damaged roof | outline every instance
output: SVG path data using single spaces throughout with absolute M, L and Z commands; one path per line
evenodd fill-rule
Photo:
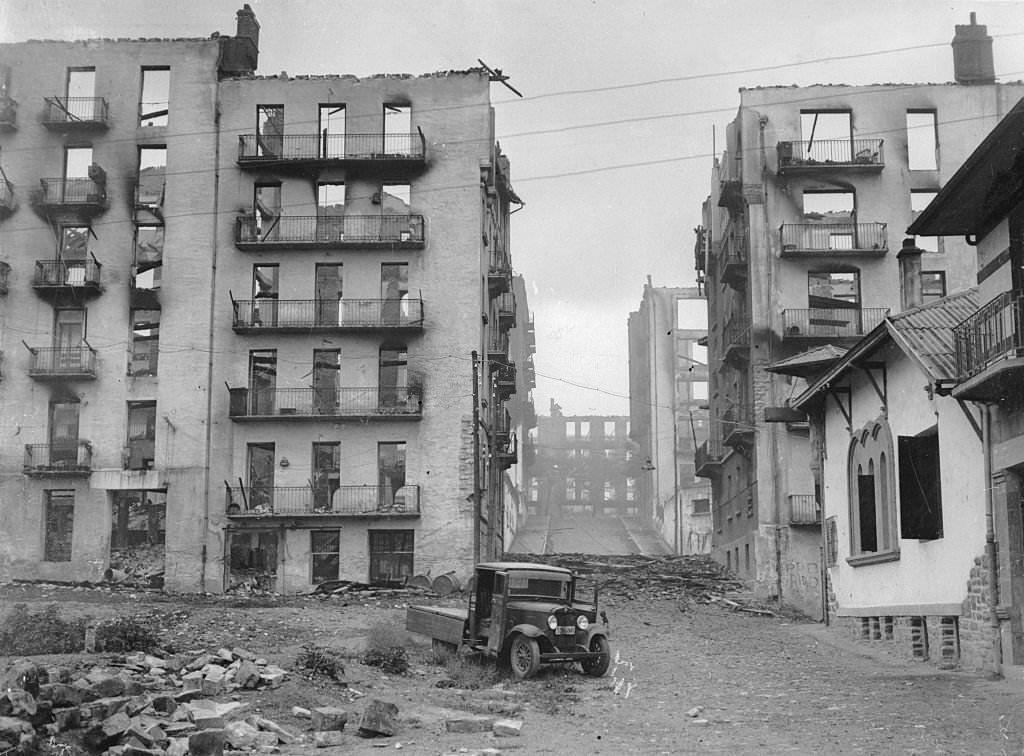
M 948 296 L 931 303 L 888 317 L 854 346 L 826 372 L 818 377 L 808 388 L 791 402 L 790 406 L 801 410 L 832 383 L 873 353 L 887 341 L 891 340 L 920 367 L 933 383 L 953 383 L 957 377 L 953 331 L 954 327 L 977 311 L 979 304 L 977 288 L 973 288 Z
M 818 347 L 812 348 L 782 360 L 777 361 L 764 368 L 769 372 L 806 378 L 820 372 L 846 354 L 846 349 L 830 344 L 826 344 Z

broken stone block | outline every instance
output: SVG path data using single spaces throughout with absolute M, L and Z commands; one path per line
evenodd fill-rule
M 450 717 L 445 720 L 445 728 L 447 732 L 458 733 L 463 733 L 486 732 L 491 731 L 497 721 L 495 717 L 480 715 L 467 714 L 462 716 Z
M 271 720 L 269 720 L 255 715 L 246 718 L 246 721 L 261 730 L 276 733 L 280 742 L 288 744 L 293 743 L 299 740 L 298 737 L 290 733 L 279 725 Z
M 234 656 L 229 648 L 222 648 L 218 650 L 216 657 L 228 663 L 234 662 Z
M 277 733 L 268 731 L 258 730 L 257 732 L 256 747 L 260 749 L 269 747 L 277 749 L 276 748 L 279 741 Z
M 237 647 L 231 650 L 236 658 L 247 661 L 255 661 L 256 658 L 254 654 L 246 649 Z
M 195 671 L 201 669 L 212 662 L 215 657 L 209 654 L 204 653 L 185 666 L 184 668 L 189 671 Z
M 83 742 L 90 748 L 97 751 L 102 750 L 116 743 L 129 728 L 131 724 L 130 718 L 121 711 L 88 728 L 85 734 Z
M 347 722 L 348 714 L 345 710 L 334 707 L 318 707 L 311 710 L 311 717 L 313 730 L 318 731 L 331 731 L 335 730 L 339 731 L 343 730 Z
M 72 680 L 71 671 L 65 667 L 52 667 L 47 670 L 48 683 L 53 684 L 58 684 L 56 683 L 69 684 Z
M 155 711 L 167 715 L 172 714 L 178 706 L 178 704 L 173 697 L 166 695 L 156 695 L 151 700 L 151 704 Z
M 496 737 L 516 737 L 520 735 L 523 725 L 523 720 L 503 719 L 494 722 L 492 731 Z
M 83 701 L 83 691 L 79 688 L 65 683 L 57 682 L 52 682 L 39 686 L 38 699 L 51 701 L 56 707 L 78 706 Z
M 260 681 L 261 677 L 260 671 L 257 665 L 253 661 L 246 660 L 241 663 L 235 672 L 234 679 L 242 688 L 252 689 L 256 688 Z
M 199 731 L 190 735 L 188 739 L 188 754 L 191 756 L 222 756 L 224 751 L 225 735 L 223 729 L 208 729 Z
M 35 663 L 23 659 L 14 662 L 7 670 L 0 675 L 0 690 L 17 689 L 23 690 L 34 696 L 39 692 L 39 684 L 49 678 L 45 671 Z
M 704 710 L 704 706 L 695 706 L 687 711 L 686 715 L 692 718 L 695 718 Z
M 383 701 L 379 699 L 371 699 L 367 703 L 359 723 L 359 734 L 365 737 L 371 737 L 382 736 L 389 737 L 394 735 L 396 731 L 395 721 L 398 713 L 398 707 L 394 703 Z
M 217 729 L 223 729 L 225 725 L 225 721 L 222 717 L 208 713 L 200 713 L 193 715 L 192 721 L 198 730 Z
M 10 688 L 0 693 L 0 716 L 12 716 L 26 719 L 36 714 L 37 706 L 35 697 L 24 689 L 16 688 Z
M 145 695 L 141 695 L 131 697 L 126 704 L 125 709 L 129 716 L 134 716 L 146 709 L 150 705 L 151 701 L 149 697 Z
M 285 671 L 275 672 L 263 671 L 260 675 L 260 682 L 272 688 L 275 688 L 281 685 L 286 675 Z
M 114 697 L 112 698 L 102 698 L 87 702 L 82 704 L 81 710 L 86 718 L 102 720 L 115 714 L 126 706 L 128 699 L 123 697 Z
M 141 663 L 148 668 L 164 668 L 168 665 L 165 660 L 151 655 L 146 655 Z
M 81 714 L 78 707 L 70 707 L 66 708 L 60 708 L 52 710 L 52 714 L 54 719 L 54 723 L 57 727 L 59 732 L 79 728 L 81 720 Z
M 22 735 L 27 734 L 31 735 L 33 731 L 32 727 L 28 722 L 14 717 L 0 716 L 0 739 L 15 744 L 19 743 Z
M 124 681 L 124 695 L 131 697 L 141 695 L 144 693 L 144 689 L 141 683 L 134 679 L 129 679 Z
M 223 680 L 219 678 L 215 679 L 214 678 L 204 677 L 200 683 L 200 693 L 204 696 L 215 696 L 219 695 L 223 692 L 224 688 Z
M 313 741 L 316 748 L 334 747 L 342 745 L 345 741 L 345 737 L 344 733 L 338 730 L 331 730 L 329 731 L 315 731 L 313 734 Z
M 125 691 L 125 684 L 123 679 L 116 675 L 96 675 L 95 678 L 91 672 L 87 679 L 90 681 L 90 691 L 100 698 L 107 698 L 121 696 Z
M 291 710 L 292 715 L 298 718 L 311 719 L 312 715 L 311 710 L 298 706 L 293 706 Z
M 162 727 L 169 738 L 173 739 L 185 737 L 198 729 L 190 722 L 171 722 Z
M 259 729 L 245 721 L 234 721 L 227 724 L 224 728 L 225 741 L 233 748 L 237 750 L 245 750 L 253 747 L 258 743 Z M 274 735 L 275 745 L 277 740 L 276 735 Z
M 163 749 L 157 748 L 151 748 L 134 744 L 127 744 L 121 754 L 121 756 L 164 756 L 165 752 Z
M 166 756 L 188 756 L 189 750 L 189 742 L 187 738 L 172 738 L 169 744 L 165 750 Z

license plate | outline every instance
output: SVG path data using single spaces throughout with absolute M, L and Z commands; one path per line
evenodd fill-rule
M 557 627 L 555 631 L 555 635 L 573 635 L 577 629 L 575 627 Z

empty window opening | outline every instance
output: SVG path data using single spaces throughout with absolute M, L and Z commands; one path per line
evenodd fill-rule
M 616 432 L 616 425 L 615 421 L 604 421 L 604 437 L 610 439 L 615 438 Z
M 708 400 L 708 381 L 690 381 L 691 391 L 691 400 Z
M 938 155 L 937 116 L 935 111 L 919 110 L 911 110 L 906 113 L 907 138 L 908 150 L 908 165 L 910 170 L 937 170 Z
M 397 324 L 409 319 L 409 286 L 408 271 L 409 267 L 407 263 L 386 263 L 381 265 L 381 315 L 383 324 Z
M 708 314 L 706 302 L 702 299 L 677 298 L 676 303 L 676 327 L 684 329 L 706 330 Z
M 882 616 L 880 619 L 881 623 L 882 639 L 892 641 L 895 636 L 894 626 L 895 627 L 894 616 Z
M 58 260 L 56 264 L 43 266 L 39 272 L 48 283 L 59 283 L 71 286 L 81 286 L 86 282 L 91 230 L 88 226 L 62 226 L 60 230 L 58 253 Z
M 74 504 L 75 494 L 74 490 L 51 490 L 45 492 L 44 533 L 44 562 L 71 562 L 74 513 Z
M 131 311 L 132 339 L 132 349 L 129 375 L 136 376 L 153 376 L 157 374 L 159 351 L 159 332 L 161 311 L 157 309 L 137 309 Z
M 156 419 L 156 402 L 129 402 L 127 407 L 128 413 L 126 468 L 132 470 L 147 470 L 153 468 L 155 455 Z
M 810 272 L 808 276 L 808 301 L 811 308 L 837 309 L 850 308 L 858 308 L 860 304 L 859 272 Z
M 407 393 L 408 379 L 408 353 L 405 345 L 385 345 L 380 349 L 379 358 L 379 407 L 383 410 L 391 409 L 396 410 L 406 409 L 409 398 Z
M 100 117 L 99 106 L 95 98 L 95 68 L 76 68 L 67 70 L 67 95 L 65 105 L 68 121 L 91 121 L 96 120 Z
M 166 126 L 168 122 L 169 104 L 170 69 L 166 67 L 157 68 L 142 68 L 141 72 L 142 78 L 139 119 L 139 126 L 144 127 Z
M 315 271 L 316 325 L 336 325 L 342 322 L 363 323 L 359 310 L 360 304 L 356 301 L 352 313 L 343 313 L 342 297 L 343 293 L 343 266 L 339 263 L 316 263 Z
M 111 528 L 108 579 L 121 584 L 158 588 L 163 587 L 163 582 L 166 530 L 166 492 L 154 490 L 131 491 L 120 490 L 113 492 L 111 503 Z
M 851 442 L 848 461 L 849 469 L 851 537 L 851 556 L 898 551 L 898 537 L 895 530 L 896 520 L 896 493 L 894 489 L 892 462 L 892 440 L 887 424 L 882 420 L 869 423 L 855 434 Z
M 269 513 L 274 512 L 275 484 L 275 443 L 250 443 L 247 447 L 247 468 L 248 486 L 246 503 L 250 512 L 263 513 Z
M 922 297 L 924 303 L 931 302 L 946 296 L 946 274 L 942 271 L 921 271 Z
M 925 208 L 927 207 L 937 194 L 937 192 L 932 190 L 911 190 L 910 197 L 911 201 L 912 219 L 916 219 Z M 941 247 L 941 238 L 936 236 L 920 236 L 915 238 L 915 245 L 922 250 L 929 252 L 939 252 Z
M 159 289 L 161 285 L 162 259 L 164 240 L 164 227 L 160 225 L 138 225 L 135 230 L 135 253 L 133 284 L 134 288 L 150 290 Z
M 941 473 L 939 451 L 938 429 L 934 427 L 924 434 L 912 437 L 898 436 L 901 538 L 927 540 L 941 538 L 943 534 L 942 520 Z
M 284 105 L 260 104 L 257 108 L 257 156 L 262 157 L 273 158 L 282 156 L 283 152 L 284 122 Z
M 273 184 L 256 184 L 254 188 L 254 213 L 256 225 L 255 232 L 259 241 L 264 241 L 277 239 L 280 231 L 279 227 L 281 212 L 281 186 L 278 182 Z
M 229 534 L 229 589 L 239 589 L 252 591 L 277 592 L 278 562 L 279 556 L 278 533 L 274 531 L 237 531 Z
M 382 183 L 378 202 L 381 214 L 386 215 L 408 215 L 411 207 L 411 185 L 407 183 Z
M 577 437 L 577 427 L 575 421 L 566 421 L 566 434 L 567 438 L 574 439 Z
M 62 308 L 55 310 L 55 323 L 53 347 L 61 351 L 60 359 L 72 360 L 76 365 L 79 358 L 79 351 L 86 334 L 86 312 L 84 308 Z
M 340 530 L 315 530 L 310 532 L 311 574 L 311 582 L 315 584 L 330 580 L 337 580 L 339 576 L 340 564 Z
M 90 168 L 93 163 L 93 148 L 89 146 L 65 147 L 65 162 L 64 179 L 78 179 L 90 177 Z
M 346 187 L 344 183 L 338 182 L 331 183 L 318 183 L 317 188 L 317 241 L 343 241 L 345 237 L 345 219 Z
M 341 502 L 335 500 L 340 487 L 340 442 L 313 442 L 312 447 L 312 483 L 314 498 L 314 512 L 342 511 Z
M 322 157 L 331 158 L 339 158 L 344 156 L 346 152 L 346 109 L 344 104 L 321 104 L 319 108 L 319 153 Z
M 278 322 L 279 276 L 279 264 L 255 264 L 253 268 L 252 287 L 253 309 L 253 325 L 270 326 L 276 326 Z
M 410 145 L 409 140 L 412 131 L 411 108 L 408 104 L 394 103 L 383 103 L 383 153 L 388 154 L 403 154 L 409 152 Z
M 267 415 L 274 414 L 276 403 L 277 350 L 251 350 L 249 360 L 249 371 L 250 413 L 256 415 Z
M 378 447 L 378 478 L 380 489 L 379 507 L 380 511 L 404 510 L 406 492 L 404 490 L 406 483 L 406 442 L 379 442 Z
M 413 575 L 414 557 L 414 530 L 370 530 L 368 534 L 370 555 L 369 576 L 370 583 L 376 585 L 400 585 Z
M 848 111 L 801 111 L 802 155 L 796 156 L 805 161 L 848 163 L 852 162 L 852 113 Z
M 806 222 L 851 223 L 855 209 L 855 196 L 853 192 L 843 191 L 804 191 L 803 196 L 803 217 Z
M 164 202 L 167 150 L 165 146 L 146 146 L 139 149 L 139 160 L 138 177 L 136 191 L 136 204 L 139 208 L 155 212 L 158 216 Z
M 89 242 L 91 230 L 88 226 L 63 226 L 61 229 L 59 247 L 59 257 L 63 260 L 85 260 L 89 252 Z
M 313 397 L 313 410 L 314 414 L 329 415 L 337 414 L 341 397 L 340 379 L 341 363 L 341 351 L 336 349 L 318 349 L 313 351 L 313 368 L 312 375 Z
M 580 433 L 580 438 L 587 440 L 591 439 L 591 434 L 590 427 L 591 425 L 589 421 L 582 421 L 579 423 Z

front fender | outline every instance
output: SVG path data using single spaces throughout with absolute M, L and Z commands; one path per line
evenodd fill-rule
M 514 633 L 519 633 L 532 638 L 538 638 L 544 635 L 543 631 L 542 631 L 534 625 L 528 624 L 520 624 L 511 628 L 505 638 L 510 638 Z
M 586 641 L 588 648 L 592 639 L 597 636 L 602 636 L 608 639 L 609 637 L 609 631 L 606 627 L 598 625 L 591 625 L 588 632 Z

